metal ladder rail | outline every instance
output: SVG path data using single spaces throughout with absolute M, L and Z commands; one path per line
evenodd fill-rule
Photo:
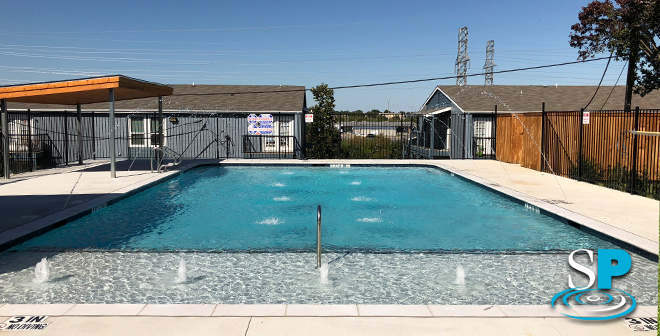
M 317 260 L 317 268 L 321 268 L 321 215 L 321 205 L 318 205 L 317 208 Z
M 158 161 L 157 170 L 158 172 L 162 172 L 162 168 L 165 168 L 179 165 L 182 161 L 182 156 L 170 148 L 165 146 L 161 147 L 154 146 L 150 152 L 151 172 L 153 173 L 154 169 L 153 164 L 153 155 L 156 151 L 160 151 L 165 154 L 173 156 L 174 162 L 170 164 L 164 165 L 162 163 L 162 159 Z

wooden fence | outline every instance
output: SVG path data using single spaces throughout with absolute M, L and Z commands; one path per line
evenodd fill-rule
M 497 157 L 500 161 L 518 164 L 524 167 L 585 181 L 653 197 L 660 197 L 660 137 L 649 134 L 637 134 L 630 131 L 660 132 L 660 110 L 638 110 L 630 112 L 616 111 L 604 111 L 590 112 L 588 123 L 583 123 L 583 113 L 579 111 L 509 114 L 497 114 Z

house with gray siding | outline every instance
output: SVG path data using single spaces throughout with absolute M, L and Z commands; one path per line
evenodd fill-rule
M 163 119 L 158 121 L 158 100 L 151 98 L 119 101 L 115 103 L 116 123 L 115 127 L 117 155 L 121 158 L 150 157 L 150 149 L 159 144 L 158 127 L 160 122 L 163 127 L 163 145 L 185 158 L 198 158 L 301 157 L 304 144 L 304 114 L 308 112 L 304 86 L 216 85 L 172 85 L 174 95 L 163 97 L 162 106 Z M 8 108 L 10 112 L 10 128 L 15 133 L 13 138 L 19 147 L 30 140 L 33 144 L 39 136 L 40 141 L 49 143 L 50 149 L 58 164 L 76 161 L 80 154 L 86 159 L 108 157 L 109 130 L 108 117 L 108 103 L 82 105 L 80 121 L 77 116 L 76 106 L 15 103 L 10 102 Z M 247 119 L 251 116 L 269 116 L 273 120 L 268 134 L 250 134 L 249 129 L 254 131 L 256 123 L 252 123 Z M 80 122 L 83 134 L 83 153 L 78 153 L 76 131 Z
M 434 148 L 433 157 L 457 159 L 494 156 L 496 123 L 494 117 L 495 113 L 520 113 L 541 112 L 544 102 L 546 111 L 578 111 L 586 106 L 588 110 L 622 110 L 626 86 L 602 86 L 597 90 L 597 86 L 519 86 L 509 85 L 475 86 L 440 85 L 435 87 L 420 109 L 416 125 L 417 131 L 417 142 L 420 148 Z M 656 91 L 643 97 L 633 94 L 632 107 L 638 106 L 642 109 L 660 108 L 660 92 Z M 425 156 L 430 156 L 431 151 L 419 150 Z

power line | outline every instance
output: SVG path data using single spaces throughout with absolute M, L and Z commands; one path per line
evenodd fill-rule
M 368 87 L 372 87 L 393 85 L 415 83 L 440 80 L 455 79 L 460 76 L 447 76 L 445 77 L 440 77 L 432 78 L 390 82 L 343 86 L 331 87 L 332 90 L 357 88 Z M 201 96 L 224 95 L 251 94 L 273 93 L 300 92 L 309 91 L 312 89 L 284 89 L 286 90 L 272 91 L 233 92 L 219 93 L 201 93 L 179 94 L 174 94 L 170 96 Z M 495 71 L 492 73 L 509 73 L 554 67 L 583 63 L 613 58 L 610 56 L 608 57 L 604 57 L 587 60 L 567 62 L 554 64 L 530 67 L 514 69 Z M 466 74 L 465 77 L 476 76 L 481 76 L 486 74 L 484 73 L 477 73 L 475 74 Z
M 619 76 L 606 100 L 605 101 L 601 107 L 600 110 L 602 111 L 606 103 L 607 103 L 620 79 L 623 72 L 626 67 L 627 63 L 627 60 L 624 66 L 623 66 Z
M 593 101 L 597 94 L 600 88 L 607 71 L 612 58 L 613 52 L 614 51 L 612 51 L 609 58 L 602 76 L 596 89 L 591 99 L 588 103 L 583 109 L 584 110 L 588 109 L 587 108 Z

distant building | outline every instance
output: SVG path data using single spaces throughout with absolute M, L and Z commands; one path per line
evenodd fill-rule
M 494 156 L 495 127 L 493 115 L 497 106 L 497 113 L 518 113 L 541 112 L 544 101 L 546 111 L 578 111 L 586 106 L 596 92 L 597 86 L 513 86 L 505 85 L 483 86 L 462 86 L 451 85 L 435 87 L 418 112 L 422 115 L 416 124 L 416 139 L 421 156 L 429 156 L 431 152 L 425 149 L 432 147 L 437 150 L 433 156 L 458 158 L 472 158 L 476 156 L 489 157 Z M 602 86 L 586 110 L 623 110 L 625 86 L 612 87 Z M 660 108 L 660 92 L 656 91 L 643 97 L 634 94 L 632 101 L 632 107 L 638 106 L 642 109 Z

